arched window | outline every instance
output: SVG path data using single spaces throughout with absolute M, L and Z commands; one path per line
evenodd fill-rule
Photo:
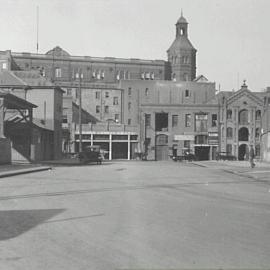
M 249 136 L 249 132 L 247 128 L 245 127 L 243 127 L 239 129 L 238 138 L 239 136 L 239 141 L 248 141 Z
M 240 111 L 239 114 L 239 124 L 244 125 L 248 124 L 248 110 L 244 109 Z
M 262 111 L 258 110 L 257 109 L 255 119 L 258 120 L 262 119 L 261 118 L 261 112 Z
M 232 138 L 233 134 L 233 129 L 230 127 L 228 127 L 227 130 L 227 138 Z
M 232 119 L 232 110 L 228 109 L 230 110 L 227 110 L 227 119 Z

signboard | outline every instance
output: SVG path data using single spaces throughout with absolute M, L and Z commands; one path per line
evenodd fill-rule
M 211 145 L 218 145 L 219 138 L 218 133 L 219 132 L 208 132 L 208 144 Z
M 177 141 L 184 141 L 185 140 L 194 141 L 194 135 L 174 135 L 174 140 Z

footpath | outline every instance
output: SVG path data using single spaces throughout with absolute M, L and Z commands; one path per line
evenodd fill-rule
M 221 170 L 230 173 L 238 175 L 244 177 L 251 178 L 256 180 L 267 181 L 270 183 L 270 163 L 266 162 L 259 161 L 255 161 L 255 167 L 251 169 L 249 161 L 199 161 L 197 162 L 193 162 L 195 165 L 211 169 Z

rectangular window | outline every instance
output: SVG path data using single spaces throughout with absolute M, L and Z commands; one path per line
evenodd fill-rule
M 100 106 L 98 106 L 100 105 L 96 106 L 96 113 L 100 113 Z
M 128 95 L 131 96 L 131 92 L 132 90 L 130 86 L 128 89 Z
M 98 91 L 95 92 L 96 99 L 100 99 L 100 92 Z
M 2 69 L 7 69 L 7 63 L 5 62 L 3 63 L 2 64 Z
M 128 125 L 131 125 L 131 119 L 128 119 Z
M 145 90 L 145 96 L 148 96 L 149 94 L 149 89 L 147 87 Z
M 212 114 L 212 127 L 216 127 L 217 125 L 217 114 Z
M 190 97 L 190 92 L 187 88 L 185 91 L 185 97 Z
M 207 132 L 207 114 L 196 114 L 195 117 L 195 131 L 202 132 Z
M 115 114 L 115 122 L 118 123 L 119 121 L 119 114 Z
M 109 92 L 105 92 L 105 97 L 108 98 L 109 98 Z
M 113 105 L 118 105 L 118 97 L 114 97 L 113 100 Z
M 109 113 L 109 106 L 105 106 L 104 108 L 104 112 L 107 113 Z
M 131 102 L 129 102 L 128 105 L 128 109 L 130 112 L 131 108 Z
M 184 148 L 190 149 L 190 140 L 184 140 Z
M 185 127 L 191 127 L 191 114 L 186 114 L 185 117 Z
M 151 114 L 145 114 L 145 125 L 148 127 L 150 127 L 151 123 Z
M 60 78 L 61 76 L 61 68 L 55 68 L 55 76 L 56 78 Z
M 68 123 L 68 120 L 67 115 L 63 115 L 62 118 L 62 123 Z
M 176 127 L 178 124 L 178 115 L 172 115 L 172 127 Z

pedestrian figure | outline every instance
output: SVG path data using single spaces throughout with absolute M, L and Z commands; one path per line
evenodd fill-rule
M 255 166 L 254 159 L 255 155 L 253 146 L 251 144 L 249 156 L 251 169 L 252 168 L 256 167 Z

